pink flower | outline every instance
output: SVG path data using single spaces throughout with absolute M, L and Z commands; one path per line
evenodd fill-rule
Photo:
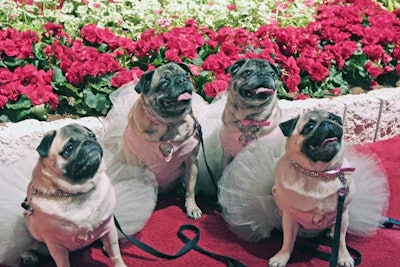
M 333 88 L 332 90 L 331 88 L 331 93 L 334 95 L 341 95 L 341 89 L 339 88 Z
M 329 70 L 319 62 L 315 62 L 311 67 L 309 70 L 310 78 L 315 81 L 320 82 L 322 82 L 329 74 Z
M 295 98 L 295 100 L 304 100 L 308 99 L 308 95 L 307 95 L 303 93 L 299 93 Z
M 236 10 L 236 5 L 232 4 L 229 4 L 226 6 L 228 10 L 232 10 L 230 11 Z
M 227 90 L 228 86 L 228 82 L 223 80 L 215 80 L 212 82 L 208 82 L 205 84 L 204 91 L 206 95 L 212 98 L 215 98 L 217 94 L 226 90 Z
M 202 69 L 202 68 L 198 66 L 193 64 L 190 64 L 188 65 L 191 72 L 194 76 L 199 76 Z

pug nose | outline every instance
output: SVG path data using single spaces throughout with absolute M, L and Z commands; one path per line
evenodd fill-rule
M 258 75 L 260 78 L 265 78 L 269 77 L 268 73 L 266 72 L 259 72 Z
M 177 85 L 181 85 L 184 84 L 185 80 L 185 78 L 183 77 L 177 77 L 175 81 Z

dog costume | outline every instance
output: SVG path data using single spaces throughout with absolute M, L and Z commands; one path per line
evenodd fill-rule
M 271 148 L 272 143 L 261 140 L 257 140 L 245 148 L 227 167 L 219 183 L 219 200 L 223 208 L 223 216 L 232 231 L 241 238 L 248 241 L 256 241 L 269 238 L 273 229 L 281 229 L 281 214 L 275 203 L 273 195 L 274 177 L 274 168 L 279 158 Z M 355 185 L 355 190 L 353 198 L 348 207 L 349 217 L 348 232 L 355 235 L 366 236 L 374 234 L 382 221 L 387 207 L 389 194 L 386 176 L 377 164 L 377 159 L 370 155 L 365 155 L 348 148 L 346 152 L 347 165 L 342 167 L 356 168 L 352 175 Z M 300 216 L 308 227 L 313 229 L 315 222 L 310 224 L 310 214 L 298 214 L 294 211 L 294 215 Z M 265 161 L 265 158 L 276 158 L 271 161 Z M 320 224 L 329 223 L 325 221 Z

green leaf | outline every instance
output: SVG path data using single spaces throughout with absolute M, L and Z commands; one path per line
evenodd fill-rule
M 65 82 L 66 80 L 65 76 L 63 74 L 61 69 L 56 66 L 53 66 L 53 81 L 58 83 Z
M 21 95 L 17 101 L 13 103 L 10 103 L 10 102 L 6 104 L 6 108 L 14 110 L 28 109 L 32 106 L 32 102 L 31 101 L 26 95 Z
M 107 111 L 111 106 L 110 100 L 108 98 L 106 94 L 101 94 L 103 93 L 94 94 L 89 88 L 85 88 L 83 92 L 85 104 L 89 107 L 96 110 L 98 112 L 105 114 Z
M 10 67 L 12 68 L 25 65 L 26 63 L 26 61 L 22 59 L 17 58 L 3 57 L 3 60 L 2 60 L 6 67 Z
M 43 49 L 48 45 L 44 43 L 37 43 L 35 44 L 34 44 L 33 48 L 33 52 L 36 58 L 38 58 L 40 60 L 47 60 L 46 55 L 43 51 Z

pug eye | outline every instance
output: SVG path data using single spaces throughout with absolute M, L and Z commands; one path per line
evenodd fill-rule
M 69 158 L 72 154 L 74 148 L 72 144 L 71 144 L 67 146 L 62 153 L 62 156 L 65 158 Z
M 315 127 L 315 122 L 313 121 L 308 121 L 310 122 L 306 123 L 304 127 L 303 126 L 302 134 L 307 134 L 311 132 Z
M 273 71 L 271 71 L 270 70 L 269 75 L 273 77 L 277 77 L 276 73 Z
M 334 116 L 333 115 L 330 119 L 335 122 L 339 124 L 340 125 L 342 125 L 342 121 L 340 117 Z
M 245 78 L 251 75 L 252 71 L 251 70 L 247 70 L 243 72 L 243 75 Z
M 89 133 L 88 135 L 90 136 L 88 137 L 94 140 L 96 140 L 96 137 L 94 133 L 90 132 Z

